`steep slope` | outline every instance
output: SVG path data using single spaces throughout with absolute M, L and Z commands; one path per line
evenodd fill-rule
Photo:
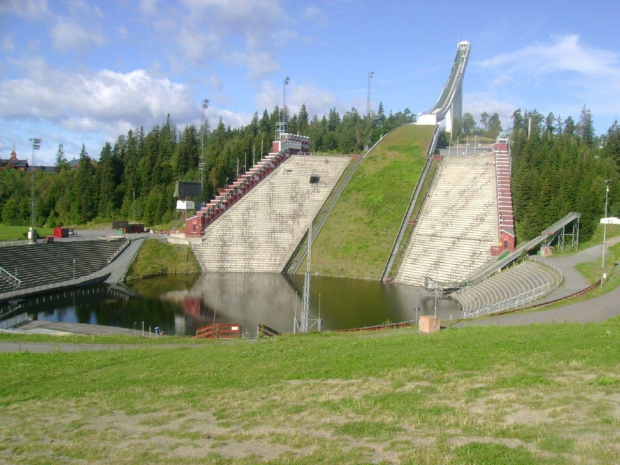
M 403 218 L 424 165 L 426 153 L 434 131 L 434 126 L 423 126 L 410 124 L 397 129 L 385 137 L 361 163 L 346 187 L 312 247 L 312 274 L 379 280 L 386 264 Z M 306 271 L 303 263 L 298 272 Z

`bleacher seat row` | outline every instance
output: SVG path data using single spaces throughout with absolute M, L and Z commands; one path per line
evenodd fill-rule
M 312 217 L 314 218 L 327 198 L 348 164 L 349 157 L 331 157 L 299 156 L 295 155 L 286 161 L 207 227 L 200 243 L 192 244 L 203 271 L 256 272 L 280 272 L 307 230 L 309 217 L 308 213 L 310 186 L 310 175 L 320 175 L 320 182 L 312 188 Z
M 85 276 L 98 271 L 105 267 L 127 244 L 128 240 L 123 238 L 112 240 L 94 240 L 41 243 L 0 248 L 0 266 L 21 280 L 20 289 L 66 281 Z M 14 290 L 13 284 L 5 279 L 0 279 L 0 293 L 8 292 Z
M 554 290 L 561 281 L 562 277 L 557 272 L 546 266 L 532 262 L 523 262 L 523 263 L 505 270 L 474 286 L 449 295 L 460 304 L 464 316 L 492 313 L 508 308 L 526 304 Z
M 443 160 L 425 200 L 416 225 L 395 278 L 396 283 L 423 286 L 427 277 L 443 282 L 459 282 L 488 262 L 490 246 L 496 243 L 498 234 L 495 164 L 493 155 L 482 155 L 459 158 L 448 158 Z

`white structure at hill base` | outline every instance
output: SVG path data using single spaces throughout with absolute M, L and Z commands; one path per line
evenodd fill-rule
M 496 184 L 494 154 L 488 155 L 457 158 L 444 158 L 440 165 L 421 211 L 395 279 L 396 283 L 424 286 L 426 277 L 445 283 L 463 281 L 473 272 L 486 264 L 491 259 L 490 248 L 497 243 L 498 233 Z
M 308 196 L 310 192 L 309 180 L 311 175 L 320 175 L 320 182 L 315 185 L 312 217 L 315 217 L 350 161 L 348 157 L 326 157 L 294 155 L 255 187 L 206 229 L 201 242 L 193 247 L 203 271 L 252 272 L 281 272 L 308 228 Z

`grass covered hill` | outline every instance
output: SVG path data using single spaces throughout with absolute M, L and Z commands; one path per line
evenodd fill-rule
M 620 462 L 620 318 L 597 324 L 556 324 L 521 327 L 484 327 L 448 330 L 428 336 L 409 329 L 359 334 L 329 333 L 279 337 L 271 340 L 204 343 L 165 348 L 150 344 L 133 349 L 110 351 L 0 354 L 2 369 L 0 388 L 0 462 L 18 464 L 77 463 L 100 464 L 251 464 L 363 464 L 608 464 Z M 0 334 L 0 343 L 19 339 Z M 115 341 L 129 345 L 136 339 L 126 338 Z M 87 336 L 85 344 L 98 341 Z
M 395 130 L 383 139 L 367 158 L 363 160 L 349 182 L 312 247 L 312 272 L 319 275 L 371 279 L 380 279 L 410 200 L 425 163 L 425 156 L 434 131 L 434 126 L 405 125 Z M 303 263 L 299 270 L 306 269 Z

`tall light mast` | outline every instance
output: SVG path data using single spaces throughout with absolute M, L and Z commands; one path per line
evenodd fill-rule
M 35 211 L 35 176 L 36 172 L 35 165 L 35 151 L 40 149 L 41 142 L 41 138 L 32 138 L 28 140 L 32 141 L 32 164 L 31 168 L 32 172 L 31 183 L 31 213 L 30 224 L 31 228 L 35 227 L 36 218 Z
M 206 112 L 208 108 L 210 100 L 208 99 L 204 99 L 202 105 L 202 115 L 201 138 L 201 159 L 199 163 L 200 178 L 201 186 L 201 192 L 204 197 L 204 188 L 205 174 L 206 162 L 204 152 L 204 138 L 206 126 Z
M 367 116 L 370 116 L 371 112 L 371 79 L 372 79 L 374 75 L 374 71 L 370 71 L 368 74 L 368 78 L 367 97 Z

